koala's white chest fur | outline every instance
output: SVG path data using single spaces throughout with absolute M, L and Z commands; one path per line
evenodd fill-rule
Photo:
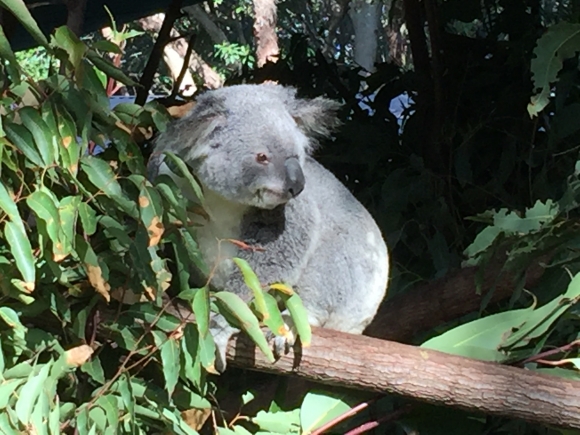
M 217 287 L 223 286 L 224 282 L 234 266 L 231 258 L 236 256 L 238 248 L 226 239 L 231 239 L 238 240 L 240 235 L 240 226 L 243 216 L 249 207 L 240 204 L 236 204 L 228 201 L 208 190 L 205 195 L 204 209 L 208 213 L 209 219 L 197 231 L 197 240 L 203 257 L 209 270 L 215 269 L 212 279 L 212 283 Z

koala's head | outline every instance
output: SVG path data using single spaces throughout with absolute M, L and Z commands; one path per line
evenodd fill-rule
M 335 113 L 340 104 L 320 97 L 312 100 L 296 99 L 294 89 L 272 84 L 258 85 L 239 85 L 206 92 L 198 98 L 196 105 L 189 114 L 172 125 L 157 141 L 157 151 L 170 150 L 178 154 L 189 164 L 204 187 L 230 201 L 259 208 L 270 209 L 287 202 L 303 190 L 305 181 L 303 170 L 306 156 L 311 153 L 316 144 L 315 136 L 326 136 L 338 123 Z

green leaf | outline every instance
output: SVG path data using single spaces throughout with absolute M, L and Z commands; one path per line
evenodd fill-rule
M 263 320 L 268 320 L 269 314 L 264 297 L 264 293 L 262 287 L 258 278 L 246 260 L 237 257 L 232 260 L 238 267 L 242 273 L 244 281 L 247 287 L 251 289 L 253 293 L 255 305 Z
M 60 234 L 61 230 L 60 223 L 60 219 L 57 205 L 53 197 L 43 189 L 35 191 L 26 198 L 26 203 L 39 219 L 44 221 L 48 235 L 54 245 L 60 244 Z
M 107 424 L 107 433 L 116 434 L 119 421 L 119 412 L 117 404 L 117 400 L 115 396 L 111 395 L 103 395 L 97 399 L 95 404 L 101 408 L 105 413 Z
M 511 349 L 527 345 L 533 339 L 540 337 L 546 333 L 555 321 L 567 311 L 572 306 L 580 300 L 580 272 L 574 276 L 565 294 L 552 300 L 552 301 L 534 310 L 528 317 L 522 327 L 512 333 L 504 342 L 501 346 Z
M 159 244 L 164 231 L 164 227 L 162 222 L 163 214 L 163 209 L 160 195 L 152 186 L 143 185 L 139 195 L 139 206 L 141 218 L 149 236 L 149 247 L 156 246 Z
M 18 393 L 18 399 L 15 406 L 16 415 L 22 424 L 27 425 L 29 421 L 34 405 L 39 396 L 42 392 L 50 371 L 52 364 L 48 363 L 43 365 L 38 374 L 31 374 L 26 383 Z
M 82 197 L 80 196 L 68 196 L 61 199 L 59 206 L 59 220 L 61 229 L 60 236 L 60 243 L 55 252 L 55 261 L 59 261 L 66 256 L 72 251 L 76 230 L 75 232 L 79 207 L 81 203 Z
M 176 174 L 186 179 L 188 183 L 188 187 L 193 191 L 195 195 L 201 202 L 203 204 L 204 199 L 202 190 L 183 160 L 173 153 L 169 151 L 164 151 L 163 153 L 170 161 L 168 166 L 171 170 L 171 164 L 175 165 L 178 170 L 179 170 L 180 174 Z
M 80 370 L 85 373 L 89 375 L 93 380 L 103 385 L 104 385 L 106 381 L 104 371 L 99 358 L 91 358 L 90 360 L 81 365 Z
M 193 383 L 198 388 L 201 384 L 202 378 L 200 358 L 199 347 L 200 346 L 199 339 L 199 333 L 194 324 L 187 323 L 184 328 L 184 336 L 181 342 L 182 353 L 183 362 L 182 366 L 184 377 Z
M 13 222 L 24 232 L 25 232 L 24 224 L 21 218 L 16 204 L 11 195 L 1 180 L 0 182 L 0 207 L 7 215 L 9 219 Z
M 300 409 L 296 409 L 288 412 L 277 412 L 275 413 L 262 410 L 257 413 L 256 417 L 251 418 L 251 420 L 254 424 L 258 425 L 261 430 L 276 434 L 284 434 L 299 433 L 300 425 Z M 303 433 L 309 433 L 308 431 Z
M 184 248 L 186 252 L 189 259 L 198 270 L 206 277 L 209 273 L 209 269 L 205 263 L 198 246 L 193 237 L 189 229 L 182 229 L 179 233 Z
M 264 298 L 266 306 L 268 313 L 268 317 L 263 320 L 263 322 L 275 335 L 280 336 L 286 336 L 289 331 L 283 319 L 282 315 L 278 306 L 278 302 L 275 297 L 268 293 L 264 293 Z
M 528 111 L 531 117 L 536 116 L 546 107 L 549 102 L 550 85 L 558 80 L 558 75 L 563 66 L 563 61 L 573 57 L 580 49 L 580 24 L 561 22 L 552 26 L 540 37 L 534 50 L 535 58 L 532 59 L 531 66 L 532 77 L 535 88 L 541 90 L 540 94 L 532 96 L 531 101 L 528 105 Z
M 12 50 L 9 42 L 4 32 L 4 30 L 0 25 L 0 57 L 7 60 L 7 68 L 12 82 L 18 86 L 21 82 L 21 73 L 20 66 L 13 51 Z
M 99 40 L 92 43 L 92 49 L 104 51 L 109 53 L 122 54 L 122 51 L 119 46 L 110 41 L 106 40 Z
M 179 328 L 181 323 L 178 318 L 166 312 L 160 313 L 160 309 L 149 303 L 139 303 L 133 305 L 126 310 L 127 318 L 132 321 L 136 319 L 143 320 L 146 324 L 153 325 L 158 329 L 167 333 L 171 333 L 175 331 Z
M 344 402 L 344 396 L 336 394 L 326 394 L 315 392 L 309 392 L 306 396 L 300 408 L 300 414 L 301 430 L 306 433 L 309 433 L 325 424 L 335 418 L 349 411 L 351 408 L 348 404 Z
M 227 292 L 219 292 L 213 295 L 216 300 L 216 304 L 221 314 L 229 319 L 233 318 L 239 327 L 250 336 L 250 337 L 271 362 L 275 361 L 274 357 L 266 339 L 261 329 L 257 318 L 246 304 L 240 297 L 233 293 Z
M 194 312 L 197 325 L 199 332 L 202 337 L 206 337 L 209 331 L 210 310 L 209 291 L 208 287 L 202 287 L 196 291 L 193 299 L 192 306 Z
M 291 295 L 280 293 L 280 295 L 292 318 L 302 345 L 303 347 L 307 347 L 310 345 L 312 336 L 311 329 L 308 319 L 308 314 L 301 299 L 296 292 Z
M 178 343 L 173 338 L 168 338 L 161 347 L 161 358 L 163 371 L 165 382 L 165 388 L 169 395 L 172 396 L 179 377 L 180 361 L 179 362 L 180 354 L 180 348 Z
M 208 372 L 216 374 L 218 372 L 215 370 L 216 348 L 215 343 L 212 335 L 207 333 L 206 337 L 200 337 L 199 342 L 199 349 L 198 351 L 201 364 Z
M 464 253 L 467 257 L 472 258 L 486 250 L 490 246 L 491 246 L 497 237 L 503 231 L 499 228 L 494 226 L 488 226 L 481 231 L 476 237 L 472 244 L 467 247 Z
M 25 106 L 20 109 L 18 113 L 24 126 L 31 132 L 38 151 L 44 163 L 44 166 L 51 166 L 55 161 L 55 151 L 53 143 L 54 131 L 51 131 L 49 127 L 37 110 L 29 106 Z
M 139 84 L 132 79 L 126 75 L 118 68 L 113 65 L 109 60 L 102 58 L 99 54 L 92 50 L 87 51 L 87 58 L 99 69 L 105 73 L 112 78 L 126 85 L 131 86 L 139 86 Z
M 29 160 L 37 166 L 41 167 L 41 168 L 45 166 L 41 157 L 33 145 L 34 141 L 33 137 L 29 130 L 23 126 L 15 123 L 5 122 L 4 127 L 7 137 L 25 156 Z
M 136 204 L 127 198 L 109 164 L 103 160 L 92 156 L 86 156 L 81 159 L 81 164 L 83 171 L 87 173 L 90 181 L 99 189 L 104 192 L 107 196 L 118 204 L 121 209 L 134 218 L 138 218 L 138 213 Z
M 17 397 L 14 391 L 27 381 L 24 379 L 15 379 L 13 380 L 4 381 L 4 382 L 0 384 L 0 411 L 4 410 L 9 404 L 10 400 Z
M 30 13 L 24 1 L 22 0 L 0 0 L 0 5 L 11 12 L 38 43 L 48 48 L 48 41 L 38 26 L 36 22 Z
M 92 235 L 96 232 L 97 222 L 96 216 L 96 212 L 88 203 L 80 202 L 78 210 L 82 226 L 84 230 L 87 235 Z
M 447 353 L 487 361 L 502 362 L 508 359 L 508 354 L 500 351 L 500 347 L 511 330 L 520 328 L 534 308 L 527 308 L 499 313 L 472 321 L 454 328 L 423 343 L 420 347 L 436 350 Z
M 16 265 L 24 280 L 23 287 L 28 292 L 32 292 L 35 287 L 35 279 L 36 275 L 35 270 L 35 261 L 32 255 L 32 250 L 30 242 L 26 234 L 20 226 L 11 221 L 5 223 L 4 232 L 5 237 L 10 247 L 11 252 L 16 262 Z
M 76 177 L 78 170 L 78 166 L 81 152 L 81 148 L 78 142 L 76 126 L 71 116 L 64 107 L 58 107 L 57 120 L 57 126 L 60 138 L 58 141 L 59 154 L 62 166 L 67 169 L 72 176 Z M 83 104 L 83 114 L 90 114 L 86 107 L 86 104 Z
M 61 48 L 66 52 L 74 70 L 78 70 L 83 58 L 88 50 L 88 47 L 66 26 L 61 26 L 56 29 L 51 39 L 52 45 Z

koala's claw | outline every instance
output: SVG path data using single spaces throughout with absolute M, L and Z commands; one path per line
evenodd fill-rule
M 278 359 L 289 352 L 291 347 L 293 347 L 296 341 L 297 332 L 293 322 L 289 314 L 285 310 L 282 314 L 285 324 L 287 331 L 286 335 L 280 336 L 275 336 L 273 342 L 273 352 L 276 359 Z M 271 338 L 273 334 L 272 332 L 269 332 L 267 338 Z

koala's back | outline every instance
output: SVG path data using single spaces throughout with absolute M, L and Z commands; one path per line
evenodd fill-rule
M 380 231 L 371 215 L 339 180 L 312 158 L 308 158 L 306 164 L 306 189 L 296 202 L 305 201 L 316 207 L 318 214 L 314 248 L 308 254 L 308 261 L 296 285 L 309 309 L 318 312 L 312 313 L 314 318 L 325 320 L 320 326 L 352 333 L 361 333 L 375 315 L 376 309 L 384 297 L 387 286 L 389 267 L 387 248 Z

